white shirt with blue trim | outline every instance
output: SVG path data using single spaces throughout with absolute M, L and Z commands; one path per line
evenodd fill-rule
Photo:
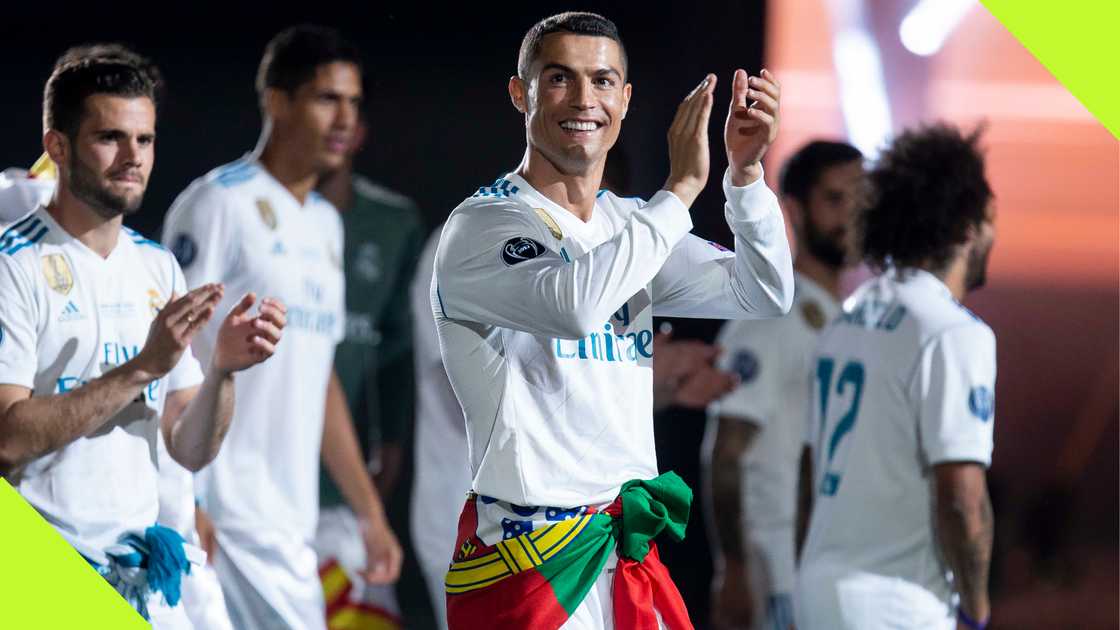
M 783 219 L 775 197 L 762 181 L 736 189 L 724 178 L 725 215 L 735 237 L 735 253 L 689 234 L 692 224 L 687 208 L 669 191 L 660 191 L 648 202 L 602 192 L 587 223 L 538 192 L 518 174 L 510 174 L 460 204 L 446 222 L 438 249 L 431 296 L 447 373 L 465 413 L 474 491 L 518 505 L 572 507 L 611 501 L 626 480 L 657 476 L 652 417 L 653 316 L 736 318 L 775 317 L 788 310 L 793 294 L 792 270 Z
M 170 251 L 124 227 L 112 252 L 105 259 L 65 232 L 44 208 L 40 208 L 6 229 L 0 243 L 0 383 L 29 387 L 34 397 L 67 393 L 136 356 L 145 343 L 152 320 L 173 294 L 186 292 L 183 274 Z M 139 397 L 94 432 L 33 461 L 8 480 L 73 545 L 93 560 L 105 561 L 101 552 L 127 532 L 141 532 L 156 522 L 159 507 L 157 441 L 159 421 L 168 392 L 199 385 L 203 372 L 189 350 L 169 375 L 148 385 Z
M 163 239 L 176 255 L 192 288 L 212 281 L 226 284 L 225 297 L 217 312 L 224 315 L 246 292 L 282 300 L 287 308 L 287 327 L 275 354 L 266 362 L 238 373 L 235 380 L 236 402 L 230 430 L 216 459 L 195 479 L 198 493 L 216 526 L 229 535 L 237 531 L 251 541 L 263 530 L 302 546 L 314 538 L 318 513 L 319 463 L 326 390 L 336 344 L 343 338 L 345 318 L 342 224 L 336 208 L 314 191 L 302 205 L 251 155 L 197 178 L 175 201 L 165 221 Z M 193 346 L 203 360 L 210 358 L 220 319 L 216 318 L 197 335 Z
M 738 375 L 741 381 L 736 388 L 710 406 L 706 441 L 714 440 L 719 416 L 756 425 L 759 431 L 740 462 L 742 472 L 743 540 L 749 543 L 749 552 L 762 566 L 760 583 L 764 595 L 791 594 L 794 586 L 796 521 L 798 484 L 808 401 L 812 357 L 820 332 L 841 310 L 831 294 L 807 277 L 794 271 L 796 295 L 791 312 L 785 317 L 761 321 L 729 321 L 720 331 L 715 344 L 722 349 L 718 367 Z
M 814 492 L 813 511 L 798 578 L 799 626 L 820 627 L 826 618 L 852 620 L 843 627 L 954 627 L 952 574 L 940 556 L 934 528 L 932 466 L 946 462 L 975 462 L 988 467 L 993 449 L 994 395 L 996 372 L 995 335 L 989 327 L 956 301 L 938 278 L 922 270 L 890 271 L 863 284 L 844 304 L 844 313 L 823 332 L 814 356 L 807 441 L 813 448 Z

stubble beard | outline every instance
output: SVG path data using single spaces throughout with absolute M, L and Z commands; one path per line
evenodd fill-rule
M 142 203 L 143 191 L 131 199 L 124 195 L 116 195 L 100 184 L 96 171 L 87 167 L 76 155 L 72 154 L 70 161 L 70 171 L 69 182 L 71 194 L 95 210 L 102 218 L 111 219 L 121 215 L 127 216 L 136 212 Z

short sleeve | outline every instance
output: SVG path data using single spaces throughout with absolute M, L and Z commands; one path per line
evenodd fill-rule
M 197 182 L 177 197 L 168 213 L 163 230 L 163 244 L 171 250 L 185 275 L 187 290 L 211 282 L 222 282 L 226 280 L 228 271 L 236 266 L 238 254 L 233 245 L 241 241 L 236 232 L 238 228 L 232 213 L 227 211 L 225 195 L 219 185 Z
M 193 387 L 202 383 L 204 377 L 202 367 L 189 346 L 176 365 L 168 375 L 167 391 L 172 392 Z M 184 293 L 185 279 L 180 266 L 172 259 L 173 276 L 172 291 L 180 294 Z
M 37 319 L 38 309 L 35 300 L 34 290 L 24 271 L 11 256 L 0 254 L 0 338 L 0 384 L 16 385 L 32 389 L 37 368 Z
M 929 464 L 953 461 L 976 461 L 986 466 L 990 464 L 993 447 L 994 401 L 996 370 L 995 337 L 991 330 L 981 323 L 949 329 L 930 341 L 923 348 L 910 392 L 918 409 L 920 443 Z
M 773 320 L 764 322 L 756 321 L 731 321 L 726 323 L 720 332 L 716 343 L 722 350 L 718 363 L 720 369 L 737 374 L 740 382 L 733 391 L 710 405 L 710 412 L 715 415 L 739 419 L 765 426 L 780 412 L 780 398 L 783 391 L 785 364 L 777 330 Z

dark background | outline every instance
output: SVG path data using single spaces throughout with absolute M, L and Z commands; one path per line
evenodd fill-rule
M 678 102 L 710 71 L 719 77 L 712 120 L 712 178 L 693 210 L 697 234 L 729 243 L 729 233 L 723 221 L 719 178 L 726 164 L 721 137 L 733 70 L 739 66 L 757 74 L 763 51 L 764 2 L 493 3 L 439 7 L 421 2 L 390 8 L 385 4 L 308 3 L 291 8 L 262 10 L 228 4 L 146 4 L 129 10 L 61 4 L 51 9 L 49 32 L 44 12 L 26 3 L 11 3 L 0 18 L 0 58 L 6 59 L 0 113 L 5 139 L 0 145 L 0 167 L 29 166 L 41 152 L 41 103 L 43 86 L 55 59 L 69 46 L 100 41 L 119 41 L 152 58 L 161 69 L 167 85 L 158 115 L 156 161 L 143 207 L 127 223 L 157 240 L 166 208 L 193 179 L 253 149 L 261 127 L 253 81 L 264 46 L 274 33 L 291 24 L 311 22 L 338 27 L 361 48 L 366 61 L 367 107 L 372 139 L 357 160 L 356 170 L 417 200 L 432 229 L 464 198 L 518 164 L 525 149 L 523 120 L 510 103 L 505 85 L 515 70 L 520 39 L 534 22 L 553 13 L 572 9 L 599 11 L 616 22 L 628 49 L 633 96 L 621 138 L 620 187 L 645 198 L 661 187 L 668 173 L 666 133 Z M 664 544 L 662 551 L 699 627 L 706 625 L 710 560 L 697 500 L 685 544 Z M 669 413 L 658 417 L 659 455 L 663 469 L 675 469 L 698 491 L 698 455 L 704 416 Z M 428 626 L 427 600 L 414 563 L 408 563 L 400 589 L 401 604 L 410 627 Z M 407 544 L 407 477 L 389 505 L 398 535 Z M 716 322 L 678 322 L 677 336 L 714 336 Z

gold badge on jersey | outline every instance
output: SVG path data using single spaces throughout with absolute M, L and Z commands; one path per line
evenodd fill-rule
M 73 275 L 69 265 L 64 255 L 60 254 L 50 254 L 41 258 L 41 267 L 48 285 L 53 290 L 63 295 L 68 294 L 73 287 L 74 283 Z
M 556 221 L 544 209 L 538 208 L 533 208 L 538 217 L 545 223 L 553 237 L 554 237 L 558 240 L 563 240 L 563 233 Z
M 166 302 L 162 298 L 161 294 L 155 289 L 150 289 L 146 291 L 149 298 L 149 305 L 151 314 L 153 318 L 157 316 L 162 309 Z
M 277 217 L 268 200 L 262 198 L 256 199 L 256 205 L 261 219 L 266 226 L 271 230 L 275 230 L 277 226 Z
M 820 306 L 815 302 L 810 301 L 806 301 L 802 303 L 800 308 L 802 316 L 808 325 L 815 330 L 819 330 L 823 328 L 826 322 L 824 313 Z

